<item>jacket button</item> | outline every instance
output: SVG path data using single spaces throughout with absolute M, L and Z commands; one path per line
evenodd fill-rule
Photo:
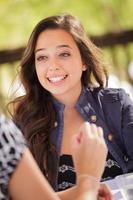
M 92 115 L 91 117 L 90 115 L 90 120 L 93 124 L 94 123 L 98 120 L 97 119 L 96 115 Z
M 128 162 L 129 159 L 127 155 L 124 155 L 124 161 L 127 162 Z
M 55 127 L 57 127 L 58 124 L 57 121 L 55 121 L 54 126 Z
M 113 140 L 113 134 L 109 133 L 111 134 L 108 134 L 108 140 L 111 141 Z

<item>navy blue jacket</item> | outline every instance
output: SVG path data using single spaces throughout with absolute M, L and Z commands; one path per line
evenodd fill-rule
M 84 88 L 82 91 L 76 106 L 77 111 L 80 113 L 84 120 L 102 127 L 104 131 L 104 135 L 106 142 L 109 151 L 116 160 L 120 166 L 124 173 L 133 171 L 133 103 L 123 89 L 110 89 L 112 88 L 98 89 L 98 88 L 91 90 L 88 88 Z M 57 183 L 58 171 L 59 159 L 63 134 L 63 130 L 64 122 L 63 117 L 64 107 L 65 106 L 55 100 L 54 103 L 57 115 L 56 117 L 57 121 L 55 123 L 55 128 L 51 134 L 51 141 L 56 147 L 58 153 L 58 157 L 54 158 L 55 157 L 49 157 L 49 165 L 52 166 L 52 173 L 55 178 L 52 183 L 51 183 L 55 190 L 57 190 Z

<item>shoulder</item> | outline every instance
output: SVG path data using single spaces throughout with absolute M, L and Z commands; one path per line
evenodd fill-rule
M 10 179 L 10 178 L 19 162 L 22 156 L 25 149 L 25 143 L 20 131 L 18 130 L 12 121 L 8 119 L 2 114 L 0 114 L 0 161 L 1 165 L 0 170 L 0 176 L 1 190 L 0 192 L 4 194 L 8 195 L 8 183 Z M 5 197 L 4 195 L 3 198 Z
M 118 96 L 121 94 L 125 93 L 124 89 L 120 88 L 106 88 L 99 90 L 103 93 L 102 94 L 106 95 L 110 95 L 111 97 L 111 95 Z
M 14 148 L 14 150 L 15 152 L 21 150 L 22 150 L 25 145 L 25 141 L 20 131 L 15 125 L 12 121 L 13 120 L 8 119 L 2 114 L 0 114 L 0 139 L 1 137 L 0 144 L 1 148 L 2 146 L 3 154 L 6 150 L 7 152 L 7 149 Z
M 126 91 L 124 89 L 120 88 L 102 88 L 96 87 L 98 88 L 88 88 L 86 89 L 87 93 L 90 93 L 91 91 L 91 95 L 96 99 L 98 98 L 100 100 L 101 98 L 101 101 L 107 102 L 111 102 L 109 103 L 113 102 L 118 101 L 122 104 L 126 104 L 128 103 L 132 104 L 133 103 L 128 93 L 126 93 Z
M 125 92 L 125 90 L 121 88 L 103 88 L 105 89 L 100 89 L 99 91 L 99 95 L 102 96 L 100 97 L 106 101 L 112 101 L 110 102 L 117 101 L 125 102 L 128 97 L 129 99 L 129 95 Z

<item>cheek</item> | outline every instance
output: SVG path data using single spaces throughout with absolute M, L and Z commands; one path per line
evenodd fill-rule
M 39 81 L 41 83 L 43 80 L 45 76 L 44 73 L 44 69 L 42 68 L 37 67 L 36 69 L 36 73 Z
M 40 64 L 41 65 L 38 65 L 35 67 L 37 75 L 40 76 L 44 74 L 45 70 L 44 66 Z
M 82 74 L 83 70 L 83 64 L 79 62 L 76 62 L 73 68 L 73 71 L 76 73 L 74 74 L 78 73 L 76 74 Z

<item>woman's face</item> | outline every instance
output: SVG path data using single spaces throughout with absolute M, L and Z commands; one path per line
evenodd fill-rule
M 86 68 L 82 61 L 81 57 L 80 52 L 76 44 L 76 43 L 71 35 L 62 29 L 47 29 L 39 35 L 36 45 L 35 50 L 35 63 L 36 71 L 40 84 L 47 90 L 56 98 L 59 99 L 62 95 L 66 97 L 70 94 L 76 92 L 80 92 L 81 90 L 81 80 L 82 72 L 87 69 Z

